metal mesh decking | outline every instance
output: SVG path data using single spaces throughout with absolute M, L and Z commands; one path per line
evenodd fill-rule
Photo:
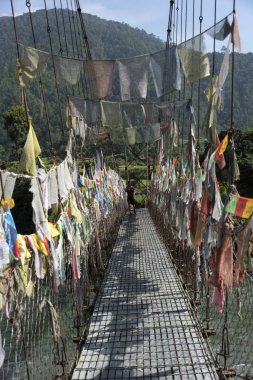
M 122 223 L 102 287 L 96 303 L 87 339 L 74 374 L 71 380 L 82 379 L 140 379 L 144 380 L 159 379 L 217 379 L 211 355 L 196 325 L 196 321 L 192 313 L 190 304 L 164 246 L 159 237 L 147 210 L 137 210 L 137 216 L 128 215 Z

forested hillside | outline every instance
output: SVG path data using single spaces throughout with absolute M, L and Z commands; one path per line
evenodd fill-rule
M 92 58 L 114 58 L 129 57 L 161 50 L 166 45 L 161 40 L 152 35 L 123 23 L 107 21 L 91 15 L 85 15 L 85 22 Z M 78 56 L 81 43 L 81 35 L 73 31 L 74 21 L 67 10 L 56 12 L 52 10 L 48 11 L 50 30 L 48 34 L 46 19 L 44 10 L 33 12 L 32 17 L 36 48 L 50 52 L 49 34 L 52 42 L 53 53 L 74 56 Z M 2 113 L 19 102 L 19 89 L 14 74 L 17 53 L 12 17 L 0 17 L 0 42 L 1 46 L 0 57 L 0 126 L 1 130 L 0 141 L 0 157 L 6 156 L 8 139 L 3 128 Z M 234 103 L 235 127 L 239 129 L 253 128 L 253 53 L 239 55 L 235 53 L 235 98 Z M 40 142 L 47 153 L 48 143 L 45 118 L 45 114 L 41 106 L 38 82 L 34 80 L 27 88 L 27 98 L 29 110 L 33 118 L 34 126 Z M 48 110 L 54 143 L 57 148 L 62 145 L 62 138 L 60 132 L 60 121 L 54 78 L 47 71 L 43 76 L 46 97 L 48 105 Z M 19 43 L 27 45 L 34 46 L 29 14 L 25 14 L 16 18 L 17 34 Z M 228 76 L 225 91 L 225 107 L 218 117 L 219 130 L 230 124 L 231 75 Z M 73 89 L 66 89 L 65 83 L 59 83 L 62 114 L 65 118 L 66 90 L 71 94 Z M 201 95 L 201 105 L 200 114 L 202 121 L 206 108 L 206 98 Z M 224 53 L 216 53 L 215 58 L 217 70 L 219 69 Z M 201 94 L 208 83 L 211 79 L 207 78 L 201 82 Z M 59 35 L 57 29 L 57 19 L 59 27 Z M 212 62 L 212 53 L 209 58 Z M 62 26 L 65 25 L 65 32 Z

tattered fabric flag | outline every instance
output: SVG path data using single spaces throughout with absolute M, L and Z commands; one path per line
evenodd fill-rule
M 236 154 L 235 149 L 234 140 L 232 136 L 230 139 L 230 142 L 228 146 L 228 152 L 229 162 L 230 164 L 228 168 L 228 179 L 229 183 L 234 183 L 234 182 L 239 180 L 240 178 L 240 172 L 239 168 Z
M 144 55 L 142 56 L 135 57 L 128 59 L 117 60 L 119 70 L 121 98 L 123 101 L 135 98 L 146 98 L 147 93 L 148 75 L 148 67 L 149 55 Z
M 134 145 L 136 141 L 136 129 L 132 127 L 128 127 L 130 128 L 125 128 L 126 140 L 129 145 Z
M 173 46 L 170 48 L 150 55 L 150 64 L 149 62 L 150 70 L 152 75 L 157 96 L 160 97 L 165 94 L 167 94 L 175 90 L 181 90 L 181 79 L 180 62 L 178 54 L 177 46 Z
M 170 125 L 170 139 L 172 146 L 173 147 L 177 147 L 178 139 L 178 128 L 176 122 L 176 120 L 174 119 L 172 119 Z
M 113 127 L 118 126 L 122 124 L 122 118 L 120 104 L 121 103 L 115 102 L 102 101 L 101 104 L 101 113 L 102 125 L 104 126 Z
M 145 120 L 144 110 L 141 104 L 136 104 L 138 103 L 133 104 L 129 103 L 123 103 L 125 104 L 121 104 L 122 117 L 122 121 L 123 127 L 126 127 L 137 126 L 145 124 Z
M 83 66 L 83 62 L 79 60 L 65 57 L 57 56 L 53 57 L 56 68 L 56 72 L 60 74 L 62 81 L 66 82 L 70 85 L 74 85 L 78 83 L 80 79 L 82 66 Z
M 19 260 L 20 257 L 15 256 L 14 251 L 14 247 L 17 235 L 17 232 L 14 220 L 13 219 L 12 215 L 9 209 L 7 209 L 7 210 L 4 214 L 4 225 L 5 237 L 11 252 L 12 253 L 15 260 Z
M 216 39 L 217 40 L 222 41 L 231 33 L 232 29 L 232 28 L 228 20 L 228 17 L 225 17 L 224 19 L 217 23 L 211 28 L 206 32 L 209 36 Z
M 100 116 L 100 105 L 99 101 L 94 101 L 86 100 L 84 103 L 84 114 L 87 124 L 95 124 L 97 123 Z
M 161 139 L 161 132 L 160 123 L 153 123 L 151 124 L 150 135 L 150 141 L 156 141 Z
M 241 43 L 239 31 L 238 24 L 238 22 L 236 14 L 234 12 L 233 16 L 232 31 L 232 42 L 235 46 L 237 49 L 238 53 L 241 53 Z
M 190 40 L 183 43 L 178 46 L 178 52 L 181 62 L 184 74 L 188 83 L 191 84 L 200 79 L 210 75 L 210 67 L 208 55 L 206 49 L 203 35 L 198 35 L 200 36 L 195 37 Z
M 228 75 L 229 69 L 229 55 L 230 51 L 229 49 L 231 40 L 229 37 L 228 45 L 223 59 L 219 75 L 217 91 L 220 98 L 220 108 L 222 108 L 222 106 L 224 103 L 224 92 L 223 90 L 224 84 Z
M 244 283 L 243 282 L 245 278 L 246 272 L 248 270 L 252 271 L 252 266 L 250 250 L 250 242 L 251 230 L 250 230 L 248 221 L 242 226 L 238 226 L 240 230 L 235 234 L 236 236 L 236 241 L 237 247 L 235 267 L 235 280 L 236 284 Z
M 213 75 L 210 83 L 204 92 L 207 98 L 208 102 L 208 107 L 204 122 L 206 135 L 208 140 L 212 147 L 216 147 L 216 133 L 217 115 L 217 111 L 220 105 L 220 99 L 217 93 L 218 76 L 217 75 Z
M 49 54 L 43 51 L 30 47 L 20 45 L 20 57 L 17 61 L 16 70 L 16 76 L 19 83 L 21 87 L 25 87 L 26 81 L 34 79 L 38 77 L 44 72 L 49 58 Z
M 68 100 L 68 103 L 67 114 L 69 118 L 72 117 L 84 118 L 87 124 L 96 124 L 100 116 L 100 101 L 85 100 L 82 98 L 74 97 L 70 96 Z
M 37 156 L 41 153 L 41 150 L 34 130 L 32 126 L 31 118 L 29 118 L 29 129 L 26 141 L 24 146 L 19 165 L 22 172 L 25 172 L 34 176 L 37 174 L 36 167 L 36 162 L 35 160 Z
M 215 158 L 216 163 L 221 170 L 225 168 L 226 164 L 225 158 L 223 154 L 217 154 L 216 153 Z M 217 130 L 215 131 L 216 137 L 216 150 L 218 149 L 221 143 L 220 142 L 218 135 Z M 226 147 L 227 149 L 227 146 Z
M 217 150 L 215 157 L 216 160 L 219 160 L 220 157 L 219 156 L 223 155 L 223 154 L 225 151 L 227 147 L 229 139 L 228 136 L 228 134 L 226 134 L 222 141 L 220 143 Z
M 0 334 L 0 368 L 1 368 L 4 362 L 5 356 L 5 351 L 2 345 L 2 340 L 1 331 Z
M 228 203 L 225 207 L 225 211 L 226 211 L 233 215 L 243 218 L 247 219 L 251 217 L 253 213 L 253 199 L 251 198 L 247 198 L 232 194 L 230 199 Z
M 0 171 L 0 175 L 2 184 L 0 187 L 0 198 L 11 199 L 15 185 L 16 179 L 16 175 L 13 173 L 5 171 Z M 3 190 L 3 194 L 2 191 L 2 189 Z M 3 189 L 2 188 L 3 186 Z
M 85 68 L 87 71 L 91 89 L 91 96 L 93 100 L 101 99 L 112 95 L 113 75 L 115 64 L 115 60 L 89 60 L 85 62 Z
M 152 123 L 154 120 L 154 103 L 143 103 L 141 104 L 144 110 L 144 115 L 145 123 Z
M 141 126 L 138 129 L 138 131 L 141 137 L 142 143 L 147 143 L 145 144 L 149 143 L 150 137 L 150 132 L 151 128 L 150 124 L 145 124 Z

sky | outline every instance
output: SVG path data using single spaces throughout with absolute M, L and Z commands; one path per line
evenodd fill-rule
M 108 20 L 112 20 L 126 23 L 134 27 L 142 29 L 159 37 L 165 41 L 168 22 L 170 0 L 79 0 L 82 11 Z M 236 11 L 238 20 L 242 49 L 242 53 L 253 52 L 252 26 L 253 14 L 253 0 L 236 0 Z M 201 0 L 175 0 L 175 10 L 178 6 L 178 17 L 180 26 L 181 13 L 183 12 L 183 23 L 184 25 L 186 4 L 188 9 L 188 17 L 186 33 L 188 38 L 192 37 L 193 29 L 192 21 L 193 17 L 193 3 L 195 12 L 194 35 L 198 34 L 200 30 L 200 26 L 199 19 L 201 6 L 200 5 Z M 202 26 L 202 31 L 210 27 L 214 24 L 214 8 L 215 0 L 202 0 L 202 15 L 203 19 Z M 216 0 L 217 5 L 216 20 L 220 20 L 231 12 L 233 8 L 233 0 Z M 15 16 L 28 11 L 25 0 L 13 0 Z M 0 3 L 0 16 L 11 16 L 11 11 L 10 0 L 2 0 Z M 32 11 L 44 8 L 44 0 L 30 0 Z M 55 1 L 56 7 L 60 7 L 60 0 L 46 0 L 48 9 L 52 8 Z M 75 5 L 75 0 L 61 0 L 64 9 L 68 6 Z M 181 39 L 181 34 L 178 30 L 178 43 Z M 185 34 L 185 28 L 183 24 L 183 38 Z M 218 44 L 216 50 L 222 47 Z

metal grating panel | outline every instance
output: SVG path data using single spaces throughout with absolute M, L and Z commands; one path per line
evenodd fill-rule
M 72 379 L 110 379 L 137 379 L 141 380 L 166 379 L 217 379 L 211 356 L 199 331 L 191 311 L 191 307 L 171 261 L 157 233 L 147 210 L 137 210 L 137 216 L 128 215 L 122 224 L 99 296 L 96 303 L 91 321 L 87 339 Z

